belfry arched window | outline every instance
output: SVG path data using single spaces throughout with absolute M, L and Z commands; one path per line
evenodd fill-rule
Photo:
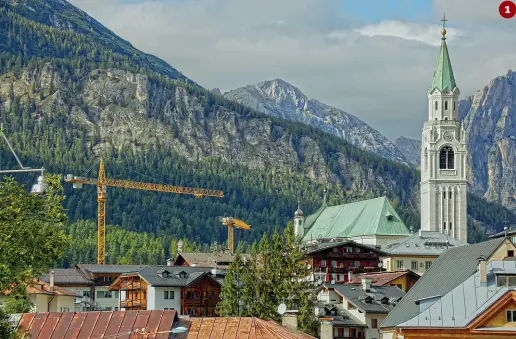
M 454 152 L 452 147 L 450 146 L 444 146 L 440 151 L 440 169 L 454 169 Z

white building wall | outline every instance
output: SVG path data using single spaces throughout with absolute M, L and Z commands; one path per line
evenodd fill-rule
M 75 297 L 65 296 L 58 296 L 53 299 L 54 302 L 55 300 L 55 311 L 52 307 L 51 312 L 74 312 L 75 301 Z
M 119 308 L 120 303 L 120 299 L 119 294 L 117 298 L 118 291 L 111 291 L 112 296 L 110 298 L 98 297 L 98 292 L 101 291 L 103 292 L 108 291 L 109 286 L 96 286 L 95 289 L 95 302 L 98 303 L 100 307 L 107 308 L 107 310 L 115 310 Z
M 379 339 L 380 337 L 380 329 L 379 327 L 382 322 L 386 317 L 386 314 L 366 314 L 366 321 L 367 329 L 365 329 L 365 338 L 368 339 Z M 372 319 L 377 319 L 377 328 L 372 328 Z
M 75 293 L 81 296 L 83 296 L 84 292 L 88 292 L 92 291 L 90 287 L 72 287 L 64 286 L 60 288 L 62 288 Z M 75 299 L 74 308 L 70 310 L 73 311 L 80 312 L 88 310 L 87 309 L 85 304 L 81 303 L 81 300 L 83 300 L 83 298 L 77 298 Z M 92 297 L 90 294 L 90 298 Z
M 409 236 L 377 236 L 371 235 L 373 236 L 361 236 L 353 237 L 349 238 L 349 239 L 361 244 L 371 245 L 376 246 L 384 246 L 393 242 L 396 240 L 401 239 L 407 238 Z
M 427 271 L 426 266 L 426 262 L 431 262 L 435 261 L 437 257 L 427 257 L 429 258 L 419 256 L 409 257 L 398 257 L 392 256 L 394 257 L 389 257 L 383 258 L 382 262 L 383 266 L 387 271 L 392 272 L 400 270 L 397 265 L 397 261 L 402 261 L 404 270 L 410 270 L 416 273 L 421 276 Z M 413 260 L 417 262 L 417 269 L 412 269 L 412 264 Z
M 166 308 L 170 310 L 174 309 L 181 314 L 181 292 L 180 288 L 176 287 L 158 287 L 148 286 L 147 293 L 148 300 L 147 303 L 147 309 L 152 310 L 162 310 Z M 164 299 L 164 294 L 165 290 L 169 292 L 169 299 Z M 174 298 L 170 300 L 170 292 L 173 292 Z

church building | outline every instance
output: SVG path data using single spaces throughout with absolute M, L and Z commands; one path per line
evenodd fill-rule
M 383 197 L 334 206 L 328 206 L 326 200 L 326 193 L 322 206 L 313 214 L 305 218 L 303 213 L 300 208 L 295 212 L 294 223 L 294 229 L 296 236 L 302 239 L 302 243 L 307 244 L 318 242 L 337 242 L 351 240 L 361 244 L 379 246 L 384 245 L 401 238 L 405 238 L 409 236 L 410 232 L 407 227 L 396 212 L 386 197 Z
M 422 133 L 421 176 L 421 230 L 439 232 L 461 241 L 467 243 L 467 191 L 466 168 L 466 144 L 464 128 L 458 116 L 458 102 L 460 93 L 456 84 L 446 43 L 446 31 L 443 27 L 441 46 L 436 68 L 431 86 L 428 92 L 428 119 L 424 124 Z

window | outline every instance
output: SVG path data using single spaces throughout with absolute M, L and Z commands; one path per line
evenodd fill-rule
M 332 261 L 331 265 L 332 263 L 332 267 L 337 267 L 337 261 Z
M 115 298 L 119 298 L 119 291 L 117 290 L 115 291 L 113 292 L 115 292 L 114 296 Z
M 196 310 L 194 307 L 191 311 L 191 315 L 195 315 L 196 314 Z
M 443 222 L 443 230 L 446 230 L 446 222 Z
M 430 267 L 432 263 L 432 261 L 426 261 L 425 264 L 425 268 L 427 271 Z
M 412 261 L 411 264 L 411 270 L 417 270 L 418 268 L 418 262 L 416 261 Z
M 449 227 L 451 231 L 452 228 L 452 222 L 449 222 Z
M 508 255 L 506 256 L 510 257 L 514 257 L 514 250 L 508 250 Z
M 497 275 L 497 286 L 503 286 L 512 287 L 516 287 L 516 275 Z
M 403 268 L 403 261 L 401 260 L 397 260 L 396 262 L 396 266 L 398 270 L 402 270 Z
M 97 291 L 96 296 L 98 298 L 112 298 L 112 291 Z
M 441 148 L 440 155 L 440 169 L 454 169 L 454 152 L 452 147 L 450 146 L 443 146 L 445 147 Z
M 356 309 L 355 305 L 354 305 L 348 301 L 347 306 L 348 310 L 354 310 Z
M 453 105 L 453 109 L 455 112 L 456 107 L 456 103 L 454 100 Z
M 435 101 L 435 110 L 438 110 L 438 101 Z
M 209 298 L 210 300 L 214 299 L 214 296 L 213 292 L 209 292 Z
M 326 267 L 326 260 L 322 260 L 321 263 L 321 267 Z
M 69 312 L 69 308 L 67 307 L 60 307 L 60 312 Z
M 174 291 L 169 291 L 169 299 L 174 299 L 175 298 Z
M 333 247 L 333 252 L 338 252 L 338 248 L 336 246 L 334 249 Z
M 164 291 L 164 299 L 169 299 L 168 291 Z
M 516 322 L 516 310 L 507 310 L 506 312 L 506 316 L 507 322 Z
M 106 307 L 105 310 L 107 311 L 111 311 L 112 309 L 112 307 Z
M 446 192 L 443 192 L 443 200 L 446 199 Z
M 83 297 L 91 297 L 90 292 L 91 291 L 83 291 Z
M 376 328 L 378 327 L 378 323 L 377 319 L 371 319 L 371 328 Z
M 448 102 L 446 99 L 445 104 L 445 110 L 448 110 Z
M 118 311 L 120 309 L 117 307 L 115 307 L 115 311 Z

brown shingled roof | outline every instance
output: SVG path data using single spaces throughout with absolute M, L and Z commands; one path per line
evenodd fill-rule
M 59 296 L 83 297 L 73 292 L 59 287 L 55 286 L 51 291 L 50 284 L 40 280 L 26 287 L 27 294 L 31 295 L 36 294 L 42 294 Z M 5 295 L 9 295 L 12 291 L 8 290 L 1 293 Z
M 176 334 L 177 338 L 184 339 L 209 339 L 222 338 L 255 339 L 314 339 L 316 338 L 299 331 L 294 332 L 280 325 L 273 321 L 266 321 L 258 318 L 250 317 L 221 317 L 219 318 L 191 318 L 189 321 L 181 320 L 179 325 L 189 328 L 188 332 L 183 334 Z
M 176 311 L 170 310 L 165 311 L 157 310 L 150 311 L 147 310 L 143 311 L 88 312 L 38 313 L 23 314 L 18 322 L 18 328 L 28 334 L 30 338 L 53 339 L 89 338 L 93 339 L 102 338 L 140 338 L 143 328 L 147 336 L 144 338 L 153 339 L 165 339 L 169 337 L 172 328 L 177 317 Z

